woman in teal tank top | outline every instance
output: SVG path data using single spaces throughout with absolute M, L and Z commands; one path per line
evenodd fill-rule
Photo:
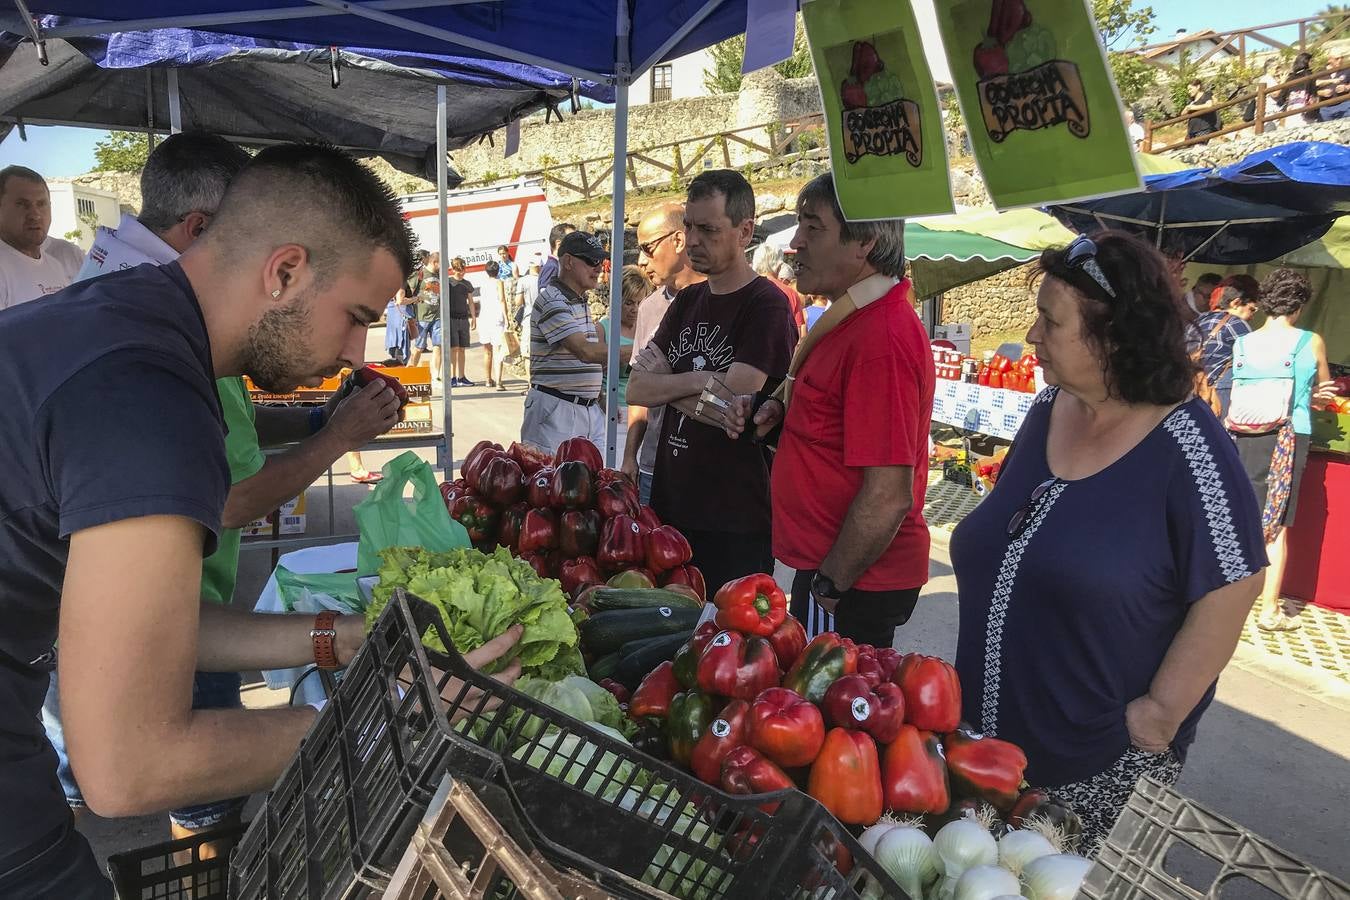
M 1286 563 L 1286 528 L 1294 523 L 1303 470 L 1306 465 L 1311 432 L 1311 401 L 1331 396 L 1332 387 L 1323 338 L 1296 325 L 1312 294 L 1308 279 L 1291 269 L 1281 268 L 1269 274 L 1261 285 L 1260 304 L 1268 319 L 1259 329 L 1234 341 L 1234 406 L 1243 383 L 1291 377 L 1293 382 L 1287 426 L 1265 434 L 1234 434 L 1234 439 L 1263 513 L 1269 561 L 1259 605 L 1258 627 L 1264 630 L 1292 630 L 1298 627 L 1295 615 L 1279 596 Z
M 638 307 L 642 300 L 653 292 L 654 288 L 637 266 L 629 265 L 623 267 L 621 283 L 622 302 L 619 350 L 620 364 L 620 375 L 618 382 L 619 425 L 617 435 L 616 460 L 622 460 L 625 449 L 628 423 L 626 396 L 631 367 Z M 608 318 L 599 324 L 608 342 Z M 607 401 L 608 393 L 608 381 L 601 395 L 602 404 Z

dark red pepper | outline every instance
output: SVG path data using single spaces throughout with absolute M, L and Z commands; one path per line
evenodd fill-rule
M 961 705 L 961 688 L 958 675 L 953 667 L 943 659 L 911 653 L 902 659 L 893 676 L 892 680 L 901 687 L 905 697 L 907 722 L 922 730 L 944 733 L 955 730 L 960 723 Z
M 660 664 L 644 677 L 632 697 L 629 706 L 629 715 L 634 718 L 651 717 L 664 719 L 669 714 L 671 702 L 682 690 L 673 673 L 673 663 L 667 661 Z
M 543 467 L 551 465 L 552 456 L 544 451 L 531 445 L 513 442 L 506 452 L 521 468 L 523 473 L 528 477 L 533 475 Z
M 561 566 L 559 572 L 559 579 L 563 592 L 569 596 L 573 596 L 579 589 L 588 585 L 602 584 L 602 578 L 598 566 L 593 558 L 587 557 L 567 559 Z
M 860 653 L 858 657 L 857 670 L 857 675 L 866 679 L 870 687 L 874 688 L 886 680 L 882 677 L 883 669 L 875 654 L 866 654 Z
M 482 468 L 478 477 L 481 495 L 490 502 L 500 507 L 508 506 L 520 500 L 524 493 L 524 476 L 518 464 L 503 453 L 491 457 Z
M 714 601 L 717 608 L 716 621 L 721 627 L 738 631 L 744 634 L 765 637 L 773 633 L 787 616 L 787 602 L 785 594 L 771 575 L 756 573 L 728 582 L 717 591 Z
M 1042 819 L 1059 829 L 1072 845 L 1082 833 L 1082 821 L 1072 809 L 1055 799 L 1049 791 L 1041 788 L 1028 788 L 1021 793 L 1007 816 L 1008 826 L 1014 829 L 1026 828 L 1036 819 Z
M 684 565 L 690 561 L 692 553 L 689 543 L 681 533 L 672 526 L 664 525 L 646 533 L 646 559 L 648 568 L 658 572 L 668 571 Z
M 810 765 L 815 759 L 825 739 L 825 725 L 819 708 L 787 688 L 772 687 L 761 692 L 750 707 L 748 744 L 785 769 Z
M 637 506 L 631 503 L 629 495 L 623 485 L 627 482 L 612 482 L 597 486 L 595 493 L 595 505 L 603 518 L 612 518 L 619 515 L 635 516 L 637 512 Z
M 554 456 L 553 464 L 555 468 L 566 462 L 573 461 L 582 462 L 592 474 L 604 468 L 602 459 L 599 449 L 586 438 L 575 437 L 563 441 L 559 446 Z
M 554 470 L 550 465 L 537 470 L 532 478 L 526 481 L 526 502 L 533 508 L 548 508 L 551 504 L 551 492 Z
M 873 687 L 862 673 L 840 677 L 826 690 L 822 704 L 825 715 L 832 726 L 865 731 L 879 743 L 886 744 L 895 740 L 904 722 L 904 697 L 898 686 L 884 682 Z M 859 666 L 864 663 L 860 657 Z
M 951 799 L 947 768 L 938 736 L 907 724 L 902 726 L 896 739 L 886 746 L 882 768 L 883 790 L 886 806 L 894 812 L 916 814 L 941 813 L 947 810 Z
M 545 554 L 534 552 L 518 553 L 518 558 L 530 565 L 539 577 L 543 578 L 547 578 L 551 577 L 548 570 L 548 562 Z
M 637 515 L 635 517 L 640 523 L 649 529 L 659 527 L 663 524 L 650 506 L 644 505 L 640 505 Z
M 799 621 L 789 615 L 767 638 L 773 646 L 781 669 L 785 672 L 790 669 L 805 648 L 807 641 L 805 630 Z
M 750 746 L 740 746 L 731 750 L 722 760 L 721 784 L 723 789 L 729 793 L 739 795 L 750 795 L 768 793 L 794 787 L 794 783 L 783 770 Z M 766 812 L 772 812 L 778 807 L 777 802 L 760 805 Z
M 507 548 L 514 552 L 518 549 L 521 528 L 526 514 L 529 508 L 523 501 L 509 507 L 501 513 L 497 539 L 498 544 Z
M 465 456 L 461 465 L 461 475 L 468 483 L 468 473 L 473 464 L 482 453 L 488 450 L 498 451 L 502 451 L 501 445 L 487 440 L 482 440 L 475 444 Z
M 593 473 L 583 463 L 576 461 L 567 461 L 556 466 L 552 478 L 550 493 L 550 505 L 556 508 L 583 509 L 590 508 L 594 501 Z
M 882 648 L 877 651 L 876 657 L 881 669 L 883 681 L 893 681 L 894 674 L 903 658 L 903 654 L 892 648 Z
M 706 586 L 701 570 L 694 566 L 687 564 L 663 573 L 661 583 L 662 587 L 674 584 L 686 585 L 694 590 L 700 600 L 706 601 Z
M 630 691 L 623 685 L 610 678 L 605 678 L 596 683 L 608 691 L 622 704 L 627 704 L 631 697 Z
M 717 785 L 721 783 L 722 762 L 733 749 L 747 743 L 749 704 L 743 700 L 734 699 L 725 705 L 694 746 L 689 765 L 696 776 L 708 784 Z
M 594 556 L 598 547 L 601 522 L 598 512 L 592 510 L 568 510 L 562 514 L 559 523 L 559 548 L 568 558 Z
M 555 515 L 550 509 L 531 509 L 526 514 L 522 524 L 518 548 L 521 553 L 539 552 L 545 553 L 557 546 L 557 527 Z
M 381 367 L 372 365 L 367 365 L 353 372 L 353 377 L 357 385 L 364 387 L 376 380 L 381 381 L 392 390 L 398 399 L 400 410 L 410 401 L 406 388 L 392 375 L 379 371 Z
M 640 525 L 632 518 L 626 515 L 621 515 L 605 522 L 602 533 L 597 559 L 602 567 L 611 571 L 618 570 L 641 564 L 645 561 L 645 533 Z
M 747 637 L 735 631 L 725 630 L 716 635 L 702 653 L 697 666 L 698 683 L 701 690 L 710 694 L 747 700 L 752 700 L 767 688 L 778 685 L 779 672 L 772 646 L 765 638 Z
M 451 517 L 460 523 L 465 529 L 471 542 L 477 543 L 496 539 L 498 526 L 496 509 L 486 501 L 471 491 L 457 498 L 450 510 Z
M 960 795 L 984 800 L 1002 812 L 1010 811 L 1018 799 L 1027 762 L 1026 754 L 1013 743 L 963 730 L 958 730 L 944 736 L 943 745 L 946 752 L 946 761 L 953 788 Z

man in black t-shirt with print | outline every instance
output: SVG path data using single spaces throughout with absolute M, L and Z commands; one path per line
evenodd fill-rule
M 652 506 L 662 520 L 682 530 L 693 548 L 693 563 L 703 571 L 710 596 L 727 581 L 756 572 L 773 573 L 768 462 L 762 445 L 729 437 L 725 427 L 736 396 L 758 393 L 771 377 L 777 382 L 787 373 L 797 336 L 789 301 L 775 283 L 753 271 L 744 255 L 753 233 L 755 200 L 750 184 L 735 170 L 717 170 L 701 173 L 690 184 L 683 218 L 689 263 L 708 280 L 679 290 L 650 344 L 635 358 L 627 395 L 629 403 L 646 407 L 666 405 L 653 479 Z
M 447 297 L 444 306 L 445 324 L 451 356 L 451 377 L 450 386 L 477 386 L 466 377 L 465 363 L 466 349 L 471 342 L 470 331 L 477 326 L 473 299 L 474 287 L 465 277 L 466 261 L 457 256 L 452 260 L 451 275 L 447 280 Z
M 230 481 L 215 379 L 247 373 L 264 390 L 283 393 L 363 363 L 367 328 L 412 269 L 412 241 L 396 199 L 369 171 L 335 148 L 282 144 L 264 149 L 233 179 L 207 230 L 175 262 L 118 270 L 0 314 L 0 456 L 8 464 L 0 492 L 0 897 L 59 897 L 65 900 L 109 900 L 113 891 L 73 821 L 57 776 L 57 758 L 38 718 L 60 641 L 58 689 L 70 762 L 92 812 L 107 817 L 131 816 L 248 794 L 272 785 L 315 720 L 311 708 L 192 710 L 193 673 L 346 664 L 364 639 L 363 617 L 249 614 L 201 601 L 202 560 L 215 549 Z M 392 423 L 399 401 L 386 386 L 373 391 Z M 499 656 L 519 632 L 510 632 L 487 656 Z M 56 333 L 67 352 L 49 352 Z

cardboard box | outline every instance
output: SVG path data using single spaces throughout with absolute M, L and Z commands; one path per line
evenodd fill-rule
M 316 405 L 328 402 L 341 386 L 344 376 L 329 377 L 318 387 L 298 387 L 294 391 L 283 393 L 274 393 L 262 391 L 245 375 L 245 384 L 253 402 L 263 404 L 295 404 Z M 407 390 L 411 402 L 429 402 L 431 398 L 431 372 L 429 367 L 421 366 L 414 367 L 403 366 L 399 367 L 380 367 L 380 371 L 396 378 Z
M 280 535 L 291 535 L 302 534 L 306 531 L 305 494 L 284 503 L 279 510 L 252 522 L 241 529 L 241 535 L 246 538 L 253 537 L 271 537 L 273 533 L 273 521 L 280 515 Z
M 387 434 L 392 435 L 401 435 L 429 433 L 433 431 L 432 410 L 432 404 L 428 402 L 410 402 L 403 408 L 403 418 Z
M 950 341 L 963 356 L 969 356 L 971 343 L 972 327 L 971 323 L 948 323 L 935 326 L 933 335 L 933 339 Z

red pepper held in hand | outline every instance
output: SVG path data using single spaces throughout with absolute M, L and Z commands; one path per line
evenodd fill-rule
M 716 635 L 703 652 L 697 666 L 698 686 L 704 693 L 753 701 L 766 688 L 777 686 L 779 675 L 777 663 L 771 644 L 763 638 L 755 637 L 748 638 L 735 631 L 724 630 Z
M 955 669 L 943 659 L 911 653 L 902 659 L 892 679 L 903 691 L 906 704 L 906 721 L 922 730 L 944 733 L 955 730 L 960 723 L 961 707 L 961 686 Z
M 783 621 L 768 638 L 774 649 L 780 668 L 784 671 L 789 670 L 806 647 L 807 641 L 805 630 L 799 621 L 789 615 Z
M 748 729 L 747 720 L 749 705 L 743 700 L 731 700 L 721 711 L 704 732 L 694 747 L 690 759 L 690 767 L 696 776 L 706 783 L 718 786 L 721 782 L 722 764 L 727 755 L 737 747 L 745 744 Z
M 759 573 L 743 577 L 730 582 L 717 591 L 714 602 L 718 610 L 715 621 L 724 629 L 732 629 L 747 635 L 766 637 L 774 632 L 787 616 L 787 601 L 784 593 L 771 575 Z
M 568 557 L 590 557 L 595 555 L 599 543 L 600 517 L 594 510 L 568 510 L 562 514 L 559 523 L 559 549 Z
M 784 769 L 810 765 L 819 753 L 825 737 L 825 726 L 819 709 L 794 692 L 784 688 L 768 688 L 756 697 L 749 711 L 749 744 Z
M 547 509 L 531 509 L 526 514 L 522 523 L 518 550 L 522 553 L 549 551 L 557 546 L 557 530 L 556 519 L 552 511 Z
M 664 525 L 649 532 L 646 536 L 646 559 L 648 568 L 655 572 L 663 572 L 677 568 L 688 563 L 692 555 L 690 545 L 682 534 L 672 526 Z
M 683 690 L 674 677 L 672 662 L 666 661 L 659 665 L 643 679 L 632 696 L 629 706 L 629 715 L 636 719 L 645 717 L 666 718 L 669 713 L 672 699 Z
M 569 461 L 578 461 L 584 464 L 591 473 L 599 472 L 604 467 L 600 452 L 596 446 L 586 438 L 576 437 L 563 441 L 559 446 L 554 457 L 553 464 L 556 468 Z
M 645 534 L 641 526 L 629 516 L 621 515 L 605 522 L 603 529 L 597 558 L 601 566 L 608 570 L 622 569 L 645 562 Z
M 958 730 L 944 736 L 943 740 L 947 765 L 953 786 L 959 795 L 975 797 L 989 803 L 1002 812 L 1011 810 L 1018 798 L 1027 762 L 1024 752 L 1013 743 L 962 730 Z
M 694 590 L 700 600 L 706 602 L 706 588 L 704 578 L 701 572 L 697 567 L 686 564 L 663 574 L 661 582 L 662 587 L 674 584 L 679 584 L 687 586 Z
M 850 825 L 872 825 L 881 816 L 883 805 L 881 777 L 875 742 L 865 733 L 836 727 L 828 732 L 820 752 L 811 768 L 808 784 L 808 793 L 821 802 L 840 822 Z
M 871 686 L 863 674 L 841 676 L 826 690 L 823 702 L 824 713 L 831 726 L 864 731 L 883 745 L 896 739 L 904 720 L 904 700 L 902 692 L 896 685 L 888 683 Z
M 947 767 L 943 757 L 943 749 L 937 735 L 907 724 L 902 726 L 896 739 L 886 746 L 882 772 L 885 806 L 894 812 L 915 814 L 942 813 L 948 809 L 951 800 Z

